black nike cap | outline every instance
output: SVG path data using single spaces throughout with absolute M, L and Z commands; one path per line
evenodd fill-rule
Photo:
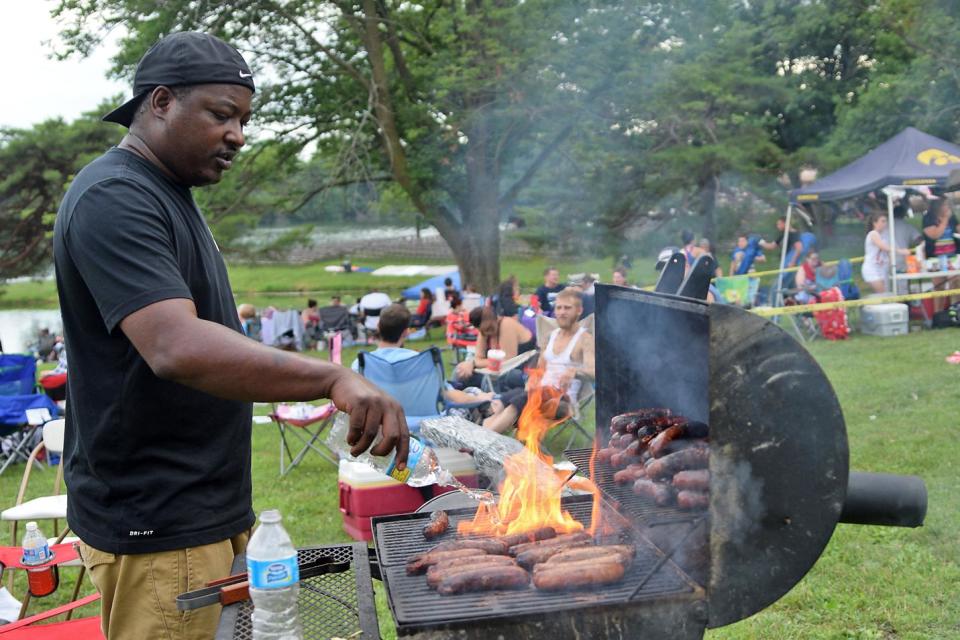
M 252 72 L 240 53 L 230 45 L 214 36 L 196 32 L 181 32 L 168 35 L 152 46 L 139 62 L 134 76 L 133 98 L 104 116 L 103 120 L 120 124 L 129 127 L 140 102 L 147 93 L 158 86 L 176 86 L 206 84 L 237 84 L 255 91 Z

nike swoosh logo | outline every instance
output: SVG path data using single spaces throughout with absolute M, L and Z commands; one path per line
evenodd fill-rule
M 245 73 L 241 71 L 239 72 L 238 72 L 240 77 L 243 78 L 248 78 L 252 77 L 253 74 L 251 73 Z

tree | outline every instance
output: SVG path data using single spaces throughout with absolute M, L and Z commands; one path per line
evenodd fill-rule
M 0 239 L 0 277 L 6 278 L 34 274 L 40 269 L 47 266 L 52 258 L 52 230 L 58 206 L 69 182 L 83 166 L 119 140 L 119 131 L 101 124 L 97 113 L 89 113 L 69 125 L 60 119 L 47 120 L 29 129 L 5 129 L 0 132 Z
M 63 33 L 71 51 L 88 52 L 102 32 L 120 24 L 131 30 L 116 61 L 115 74 L 126 75 L 141 53 L 161 35 L 177 30 L 196 29 L 216 34 L 250 53 L 259 77 L 276 78 L 257 97 L 260 117 L 280 141 L 317 144 L 318 152 L 339 160 L 330 184 L 389 179 L 396 183 L 422 218 L 437 228 L 454 252 L 463 278 L 490 292 L 499 280 L 499 219 L 576 129 L 590 120 L 589 111 L 627 69 L 634 68 L 666 27 L 663 8 L 658 2 L 625 8 L 613 2 L 568 0 L 468 0 L 464 2 L 385 0 L 249 0 L 231 3 L 185 0 L 145 3 L 122 0 L 62 0 L 54 13 L 73 22 Z

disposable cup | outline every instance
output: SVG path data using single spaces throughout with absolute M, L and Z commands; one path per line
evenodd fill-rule
M 499 371 L 506 354 L 503 350 L 493 349 L 488 351 L 487 358 L 489 362 L 488 367 L 491 371 Z

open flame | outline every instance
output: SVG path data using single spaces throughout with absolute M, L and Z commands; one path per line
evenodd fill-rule
M 504 460 L 505 478 L 499 488 L 500 497 L 496 504 L 481 503 L 472 522 L 463 521 L 458 526 L 458 532 L 465 535 L 506 535 L 525 532 L 548 526 L 552 527 L 559 533 L 569 533 L 583 530 L 583 525 L 561 507 L 562 489 L 569 479 L 569 472 L 554 470 L 552 457 L 541 450 L 541 442 L 549 431 L 566 420 L 570 412 L 562 391 L 554 387 L 539 385 L 544 371 L 535 370 L 530 373 L 527 402 L 519 419 L 517 436 L 525 445 L 524 449 Z M 591 535 L 600 524 L 599 491 L 594 483 L 582 478 L 575 478 L 576 488 L 591 491 L 594 501 Z M 593 475 L 593 460 L 591 456 L 591 478 Z

